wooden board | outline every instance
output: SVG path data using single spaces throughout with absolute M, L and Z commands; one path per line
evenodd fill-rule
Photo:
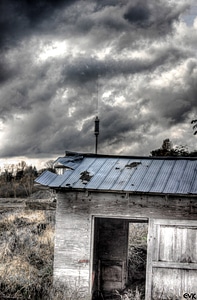
M 197 293 L 197 286 L 196 282 L 197 274 L 197 221 L 170 220 L 150 220 L 149 225 L 148 245 L 147 264 L 147 277 L 148 279 L 146 283 L 146 300 L 153 299 L 153 300 L 162 299 L 182 299 L 185 292 L 190 293 Z

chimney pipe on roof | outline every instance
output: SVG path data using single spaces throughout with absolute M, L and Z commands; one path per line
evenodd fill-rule
M 98 116 L 96 116 L 95 121 L 95 128 L 94 133 L 96 138 L 95 149 L 95 153 L 97 154 L 98 141 L 99 129 L 99 120 Z

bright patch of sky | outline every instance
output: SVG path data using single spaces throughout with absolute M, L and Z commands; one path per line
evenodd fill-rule
M 41 51 L 38 57 L 39 60 L 44 61 L 50 58 L 60 57 L 63 56 L 67 55 L 68 48 L 67 43 L 68 42 L 62 41 L 53 41 L 55 42 L 50 42 L 45 45 L 42 46 Z
M 191 0 L 190 3 L 189 7 L 186 12 L 187 13 L 182 14 L 181 19 L 188 25 L 186 26 L 192 27 L 194 24 L 195 19 L 197 15 L 197 5 L 196 0 Z

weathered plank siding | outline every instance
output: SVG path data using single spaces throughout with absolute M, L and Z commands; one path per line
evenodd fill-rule
M 68 198 L 64 195 L 63 199 L 59 199 L 56 212 L 55 246 L 54 269 L 54 277 L 60 279 L 67 283 L 70 288 L 80 287 L 85 293 L 89 288 L 90 265 L 91 233 L 91 217 L 88 213 L 83 210 L 78 210 Z
M 197 293 L 197 287 L 196 281 L 197 275 L 197 221 L 171 220 L 158 220 L 152 220 L 151 225 L 152 230 L 150 230 L 149 241 L 151 244 L 152 251 L 149 252 L 148 259 L 148 271 L 152 279 L 147 286 L 147 299 L 182 299 L 184 293 Z
M 197 201 L 195 197 L 184 197 L 149 195 L 143 195 L 119 193 L 95 192 L 59 192 L 57 195 L 58 201 L 56 213 L 55 255 L 54 262 L 54 275 L 55 279 L 60 279 L 74 287 L 77 286 L 82 289 L 82 292 L 91 294 L 92 285 L 93 249 L 94 217 L 116 218 L 129 219 L 131 220 L 136 218 L 143 219 L 148 219 L 189 220 L 197 220 Z M 169 235 L 175 240 L 175 234 L 170 228 L 162 227 L 160 234 L 161 239 L 154 245 L 157 249 L 156 257 L 164 260 L 169 257 L 173 258 L 177 256 L 175 249 L 169 246 L 164 252 L 163 248 L 165 243 L 168 243 Z M 150 247 L 147 275 L 149 274 L 147 281 L 148 291 L 149 295 L 156 293 L 157 289 L 152 290 L 152 273 L 154 279 L 153 284 L 158 287 L 157 280 L 158 266 L 152 270 L 153 266 L 152 251 Z M 168 285 L 168 277 L 170 281 L 170 268 L 163 271 L 165 281 L 163 284 L 164 287 Z M 187 234 L 187 241 L 191 239 L 196 239 L 196 233 L 188 231 Z M 182 229 L 180 237 L 185 237 L 185 229 Z M 188 250 L 192 248 L 191 241 L 187 244 Z M 177 240 L 177 247 L 181 247 L 181 240 Z M 193 253 L 192 259 L 196 260 L 196 254 Z M 182 271 L 177 269 L 177 274 Z M 153 233 L 149 231 L 149 237 Z M 196 271 L 190 270 L 190 274 Z M 181 275 L 183 279 L 185 275 Z M 175 229 L 180 231 L 180 228 Z M 179 235 L 177 231 L 176 236 Z

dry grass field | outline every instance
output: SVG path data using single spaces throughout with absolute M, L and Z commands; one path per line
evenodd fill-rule
M 15 211 L 1 213 L 0 224 L 0 295 L 1 299 L 8 297 L 16 299 L 48 299 L 47 294 L 52 281 L 54 234 L 54 211 L 43 211 L 23 210 L 19 209 Z
M 73 291 L 67 287 L 57 283 L 56 287 L 52 286 L 53 268 L 55 214 L 55 210 L 29 210 L 19 209 L 1 211 L 0 216 L 0 299 L 21 300 L 29 299 L 34 300 L 79 300 L 81 299 L 77 290 Z M 139 226 L 132 223 L 130 226 L 129 259 L 129 287 L 123 291 L 117 291 L 117 299 L 140 300 L 144 299 L 145 266 L 146 262 L 146 242 L 147 228 L 145 223 Z M 84 296 L 83 300 L 87 300 Z
M 16 209 L 15 211 L 11 210 L 4 211 L 0 213 L 0 300 L 8 299 L 11 300 L 72 300 L 82 300 L 78 290 L 72 290 L 68 287 L 57 282 L 56 285 L 52 285 L 53 273 L 54 237 L 55 219 L 55 210 L 36 210 Z M 85 297 L 83 300 L 87 300 Z

